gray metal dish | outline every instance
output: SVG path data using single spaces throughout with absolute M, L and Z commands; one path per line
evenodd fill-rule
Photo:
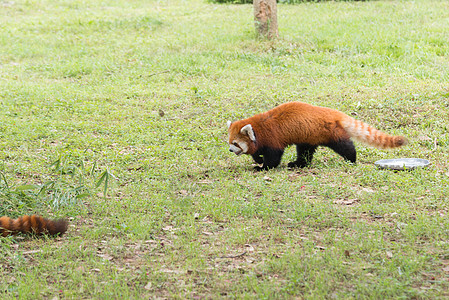
M 424 167 L 428 166 L 430 163 L 428 160 L 416 158 L 401 158 L 397 159 L 385 159 L 376 161 L 375 164 L 378 168 L 382 169 L 401 170 L 412 170 L 417 168 Z

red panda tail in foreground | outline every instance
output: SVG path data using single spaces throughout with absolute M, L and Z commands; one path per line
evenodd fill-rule
M 67 221 L 62 219 L 60 220 L 49 220 L 39 216 L 35 215 L 30 216 L 26 215 L 16 219 L 12 219 L 6 216 L 0 217 L 0 236 L 4 237 L 9 235 L 13 235 L 19 233 L 32 233 L 38 235 L 44 234 L 53 235 L 61 235 L 65 233 L 67 229 L 68 225 Z
M 295 144 L 297 149 L 297 160 L 289 163 L 287 167 L 305 167 L 309 165 L 318 146 L 325 146 L 330 148 L 347 160 L 356 163 L 356 151 L 353 143 L 350 138 L 352 137 L 365 143 L 378 148 L 390 148 L 399 147 L 407 144 L 407 139 L 401 136 L 391 136 L 380 131 L 339 111 L 324 107 L 315 106 L 300 102 L 292 102 L 280 105 L 268 111 L 243 120 L 232 122 L 228 121 L 229 141 L 229 150 L 237 155 L 248 154 L 259 164 L 263 163 L 263 167 L 256 167 L 256 170 L 265 170 L 279 166 L 284 150 L 287 146 Z

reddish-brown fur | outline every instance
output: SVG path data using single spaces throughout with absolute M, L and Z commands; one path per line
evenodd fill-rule
M 278 149 L 283 149 L 289 145 L 305 143 L 313 145 L 320 145 L 353 137 L 378 148 L 389 148 L 398 147 L 406 144 L 407 140 L 400 136 L 392 136 L 379 131 L 364 123 L 356 120 L 341 112 L 330 108 L 315 106 L 306 103 L 298 102 L 293 102 L 280 105 L 268 111 L 243 120 L 236 121 L 232 123 L 229 129 L 229 140 L 230 144 L 237 136 L 248 141 L 248 137 L 241 137 L 240 129 L 250 123 L 256 135 L 258 147 L 263 146 Z M 247 154 L 252 154 L 257 150 L 255 145 L 251 145 Z M 366 130 L 367 134 L 358 134 L 357 129 Z
M 293 102 L 280 105 L 268 111 L 243 120 L 235 121 L 229 125 L 229 144 L 232 145 L 235 141 L 244 143 L 249 147 L 245 154 L 256 155 L 263 155 L 260 149 L 282 150 L 286 147 L 293 144 L 300 145 L 308 145 L 312 147 L 320 145 L 328 146 L 334 149 L 340 147 L 338 153 L 355 163 L 355 151 L 350 140 L 350 136 L 377 148 L 392 148 L 404 145 L 408 142 L 404 137 L 388 135 L 339 111 L 324 107 L 315 106 L 300 102 Z M 256 141 L 252 141 L 248 135 L 241 132 L 242 127 L 249 124 L 252 126 Z M 345 151 L 351 152 L 345 157 Z M 274 156 L 282 155 L 281 151 Z
M 65 220 L 49 220 L 39 216 L 35 215 L 30 216 L 26 215 L 16 219 L 12 219 L 6 216 L 0 217 L 0 235 L 6 237 L 4 236 L 13 235 L 19 233 L 33 233 L 37 235 L 45 234 L 52 235 L 60 234 L 61 235 L 65 233 L 69 223 Z

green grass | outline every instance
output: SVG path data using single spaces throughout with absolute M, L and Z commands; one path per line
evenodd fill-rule
M 4 298 L 117 298 L 336 298 L 340 299 L 449 298 L 449 216 L 449 133 L 449 43 L 449 4 L 444 1 L 387 1 L 306 3 L 295 5 L 278 5 L 280 39 L 272 42 L 255 39 L 251 5 L 225 5 L 199 1 L 5 1 L 0 3 L 0 214 L 14 217 L 35 212 L 47 217 L 69 217 L 69 232 L 61 238 L 9 237 L 0 239 L 0 295 Z M 281 103 L 297 100 L 338 109 L 389 133 L 404 135 L 411 141 L 408 146 L 387 152 L 357 143 L 358 165 L 350 165 L 328 149 L 319 149 L 310 168 L 288 171 L 286 165 L 294 156 L 294 149 L 289 147 L 279 168 L 261 173 L 254 172 L 250 157 L 237 157 L 228 151 L 226 121 L 248 117 Z M 408 172 L 393 172 L 375 169 L 374 160 L 395 157 L 419 157 L 431 160 L 430 168 Z

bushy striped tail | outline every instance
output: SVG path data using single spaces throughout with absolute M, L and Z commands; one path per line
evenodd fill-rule
M 408 143 L 407 139 L 401 136 L 395 136 L 389 135 L 378 130 L 372 127 L 365 123 L 348 116 L 340 122 L 342 126 L 350 136 L 358 140 L 374 147 L 383 149 L 390 148 L 394 148 L 406 145 Z
M 54 235 L 60 234 L 61 235 L 65 233 L 69 223 L 65 220 L 49 220 L 39 216 L 35 215 L 30 216 L 26 215 L 16 219 L 12 219 L 6 216 L 0 217 L 0 236 L 6 236 L 11 235 L 19 233 L 33 233 L 39 235 L 43 234 Z

